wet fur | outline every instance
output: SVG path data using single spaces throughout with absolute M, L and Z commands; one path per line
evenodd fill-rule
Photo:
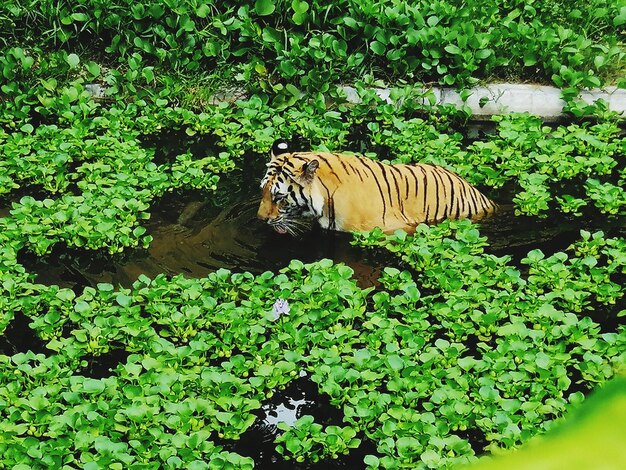
M 455 219 L 466 218 L 478 220 L 495 212 L 497 205 L 457 175 L 443 168 L 425 164 L 399 165 L 388 165 L 358 155 L 318 152 L 297 152 L 273 155 L 262 183 L 263 195 L 258 214 L 260 218 L 291 233 L 298 233 L 299 220 L 316 219 L 323 228 L 340 231 L 366 231 L 378 227 L 389 234 L 400 228 L 411 234 L 419 223 L 433 223 L 449 218 Z

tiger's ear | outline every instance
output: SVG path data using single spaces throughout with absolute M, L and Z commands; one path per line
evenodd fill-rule
M 302 170 L 302 175 L 306 182 L 311 182 L 316 172 L 319 167 L 319 161 L 314 159 L 313 159 L 303 165 Z

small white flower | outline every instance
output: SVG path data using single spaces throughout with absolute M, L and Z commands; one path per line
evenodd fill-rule
M 290 309 L 289 305 L 287 300 L 282 299 L 278 299 L 274 304 L 272 312 L 274 321 L 278 320 L 281 315 L 289 315 Z

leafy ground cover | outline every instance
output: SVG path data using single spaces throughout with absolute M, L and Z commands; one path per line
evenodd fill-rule
M 421 228 L 417 237 L 396 236 L 386 240 L 385 248 L 402 254 L 417 274 L 386 268 L 379 291 L 357 288 L 350 268 L 324 260 L 307 266 L 295 261 L 280 274 L 249 275 L 221 270 L 203 279 L 141 277 L 130 290 L 103 284 L 79 292 L 27 283 L 12 301 L 33 320 L 31 326 L 46 343 L 48 354 L 21 353 L 2 357 L 2 411 L 4 426 L 0 445 L 4 464 L 130 468 L 137 465 L 180 467 L 252 466 L 252 461 L 213 444 L 215 438 L 237 439 L 255 420 L 254 411 L 277 391 L 305 371 L 343 415 L 344 425 L 324 428 L 305 416 L 277 440 L 279 451 L 289 458 L 309 462 L 351 451 L 365 436 L 377 443 L 377 454 L 364 458 L 370 467 L 437 467 L 467 461 L 482 450 L 474 436 L 482 436 L 486 449 L 519 444 L 546 427 L 570 405 L 581 402 L 584 390 L 611 377 L 624 355 L 624 327 L 605 333 L 585 312 L 597 305 L 611 305 L 623 295 L 623 283 L 611 276 L 624 275 L 624 241 L 586 233 L 569 251 L 546 258 L 532 251 L 524 262 L 530 267 L 524 275 L 505 258 L 484 254 L 484 240 L 469 221 Z M 112 348 L 123 348 L 131 354 L 108 377 L 97 380 L 77 373 L 88 356 L 106 353 Z M 277 298 L 288 299 L 289 308 L 278 315 L 272 310 Z M 375 232 L 358 243 L 377 245 Z
M 22 250 L 45 255 L 56 244 L 117 253 L 151 241 L 142 224 L 149 217 L 150 205 L 166 192 L 196 188 L 213 191 L 220 175 L 240 164 L 242 154 L 266 150 L 275 138 L 301 134 L 304 146 L 374 150 L 388 160 L 423 160 L 444 164 L 513 203 L 519 213 L 558 217 L 559 212 L 592 217 L 606 208 L 606 218 L 622 214 L 624 139 L 611 116 L 549 128 L 527 114 L 496 119 L 494 132 L 468 143 L 463 138 L 464 116 L 446 109 L 417 118 L 424 108 L 409 100 L 397 107 L 386 104 L 361 85 L 362 104 L 352 106 L 338 104 L 332 112 L 320 103 L 298 103 L 280 112 L 257 97 L 211 107 L 200 113 L 160 103 L 102 104 L 81 92 L 75 101 L 51 110 L 58 123 L 21 123 L 17 129 L 2 129 L 4 199 L 9 204 L 0 222 L 2 328 L 23 313 L 44 345 L 44 355 L 31 352 L 3 355 L 0 394 L 2 464 L 128 468 L 136 466 L 217 468 L 252 467 L 253 459 L 231 451 L 222 441 L 239 438 L 257 418 L 255 412 L 278 390 L 305 372 L 343 416 L 341 424 L 324 425 L 304 416 L 276 440 L 277 450 L 286 458 L 309 464 L 350 452 L 367 440 L 377 449 L 362 460 L 365 467 L 438 467 L 469 461 L 486 450 L 517 445 L 550 426 L 551 421 L 582 400 L 585 392 L 611 377 L 623 359 L 625 335 L 617 314 L 623 306 L 624 240 L 587 233 L 567 251 L 546 257 L 536 250 L 528 254 L 521 269 L 507 258 L 488 255 L 478 229 L 467 221 L 420 229 L 417 237 L 369 235 L 357 238 L 357 243 L 400 254 L 405 271 L 388 267 L 378 290 L 358 288 L 349 268 L 326 261 L 305 266 L 295 261 L 281 273 L 250 274 L 219 271 L 203 279 L 140 277 L 130 290 L 103 283 L 77 291 L 39 284 L 17 261 Z M 206 151 L 157 157 L 142 141 L 164 128 L 213 137 Z M 123 350 L 122 359 L 109 376 L 94 379 L 84 372 L 92 359 Z M 533 194 L 525 181 L 545 185 L 542 204 L 528 202 L 524 194 Z M 281 297 L 289 302 L 289 314 L 276 319 L 271 308 Z M 613 313 L 609 328 L 592 319 L 597 308 Z M 619 195 L 595 190 L 594 185 L 613 185 Z M 67 111 L 74 113 L 69 127 L 62 122 Z
M 493 1 L 486 5 L 481 2 L 393 2 L 339 0 L 330 4 L 313 0 L 261 0 L 238 2 L 195 1 L 167 2 L 142 1 L 129 7 L 123 2 L 104 3 L 88 0 L 73 4 L 44 1 L 11 0 L 3 3 L 0 18 L 9 63 L 16 59 L 29 68 L 35 63 L 21 58 L 19 50 L 7 46 L 31 47 L 34 43 L 47 62 L 49 50 L 61 47 L 67 51 L 69 66 L 78 64 L 80 55 L 85 50 L 117 68 L 123 64 L 128 74 L 144 78 L 149 82 L 160 79 L 154 68 L 190 73 L 216 68 L 222 74 L 233 65 L 229 78 L 245 81 L 251 79 L 267 90 L 282 90 L 287 85 L 309 91 L 320 91 L 320 85 L 358 77 L 373 71 L 380 76 L 438 82 L 450 85 L 464 85 L 483 78 L 516 76 L 554 82 L 561 87 L 599 86 L 605 79 L 614 80 L 623 70 L 623 33 L 626 22 L 626 8 L 622 3 L 603 0 L 543 2 Z M 93 76 L 102 71 L 94 62 L 88 69 Z
M 588 108 L 570 99 L 571 124 L 549 127 L 530 115 L 515 115 L 494 119 L 495 132 L 468 140 L 464 111 L 424 106 L 412 86 L 399 84 L 391 91 L 396 104 L 382 102 L 370 88 L 400 77 L 463 86 L 482 78 L 516 76 L 551 82 L 569 89 L 617 83 L 623 67 L 624 6 L 614 2 L 498 2 L 430 3 L 336 2 L 329 6 L 310 1 L 201 2 L 79 3 L 9 0 L 0 5 L 0 199 L 0 332 L 24 317 L 41 344 L 38 350 L 0 355 L 0 467 L 133 468 L 252 468 L 254 461 L 223 442 L 240 438 L 257 418 L 256 412 L 277 392 L 305 374 L 342 417 L 340 423 L 320 423 L 311 415 L 301 417 L 292 428 L 283 424 L 275 445 L 285 459 L 308 465 L 374 446 L 361 465 L 373 468 L 439 468 L 473 460 L 480 453 L 525 442 L 583 399 L 585 392 L 611 378 L 624 359 L 626 334 L 622 325 L 626 242 L 618 236 L 584 231 L 569 249 L 548 256 L 534 249 L 517 265 L 509 257 L 490 254 L 479 227 L 465 221 L 419 228 L 417 236 L 368 234 L 355 237 L 357 246 L 398 254 L 398 262 L 386 268 L 379 288 L 360 289 L 348 267 L 325 260 L 306 265 L 296 260 L 280 272 L 255 275 L 221 270 L 201 279 L 140 276 L 130 289 L 103 283 L 74 290 L 41 284 L 18 260 L 25 251 L 40 257 L 59 247 L 123 256 L 152 241 L 144 226 L 153 206 L 167 192 L 199 190 L 212 197 L 221 177 L 250 158 L 261 158 L 275 139 L 299 136 L 304 147 L 352 150 L 395 161 L 428 161 L 452 168 L 522 215 L 616 220 L 626 212 L 624 189 L 626 142 L 618 122 L 600 103 Z M 150 138 L 163 131 L 203 137 L 207 147 L 157 157 Z M 245 95 L 217 103 L 208 97 L 226 82 L 244 86 Z M 120 358 L 114 369 L 96 377 L 89 373 L 90 363 L 107 355 Z M 356 76 L 360 104 L 350 106 L 337 85 Z M 93 83 L 107 87 L 104 96 L 93 97 Z
M 88 116 L 95 104 L 80 99 L 86 85 L 102 85 L 104 99 L 144 99 L 151 104 L 170 102 L 200 109 L 211 103 L 214 91 L 232 84 L 281 110 L 307 95 L 315 101 L 323 100 L 323 94 L 337 98 L 336 85 L 371 76 L 393 82 L 434 83 L 465 87 L 481 80 L 515 79 L 557 84 L 569 100 L 579 89 L 607 84 L 624 85 L 624 27 L 626 23 L 626 5 L 606 0 L 566 2 L 530 2 L 491 1 L 488 7 L 482 2 L 394 2 L 340 0 L 336 2 L 259 0 L 240 2 L 190 1 L 174 2 L 142 1 L 130 7 L 124 2 L 105 3 L 94 1 L 68 2 L 11 0 L 0 5 L 0 71 L 0 87 L 5 98 L 0 103 L 0 120 L 8 127 L 19 127 L 22 120 L 74 122 Z

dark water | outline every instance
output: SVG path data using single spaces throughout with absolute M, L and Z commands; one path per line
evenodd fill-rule
M 374 443 L 363 436 L 358 436 L 361 440 L 360 447 L 352 449 L 348 455 L 342 455 L 337 459 L 322 460 L 314 464 L 310 463 L 298 463 L 292 460 L 284 460 L 281 455 L 276 452 L 274 441 L 279 432 L 277 425 L 280 421 L 293 426 L 297 419 L 305 415 L 313 416 L 315 422 L 325 426 L 335 425 L 344 426 L 342 412 L 331 405 L 327 396 L 320 395 L 317 389 L 317 385 L 305 376 L 290 382 L 284 390 L 279 391 L 257 411 L 257 419 L 249 429 L 236 441 L 230 441 L 224 440 L 217 443 L 232 451 L 255 459 L 255 468 L 279 470 L 298 470 L 302 469 L 319 470 L 330 468 L 356 469 L 364 467 L 362 463 L 365 456 L 369 454 L 376 455 L 376 447 Z
M 316 228 L 298 238 L 278 234 L 256 218 L 260 194 L 259 182 L 265 170 L 266 156 L 248 154 L 239 165 L 241 169 L 223 177 L 216 192 L 189 191 L 178 193 L 168 193 L 151 206 L 151 219 L 144 224 L 153 240 L 149 248 L 128 250 L 118 255 L 110 255 L 104 251 L 86 251 L 56 245 L 49 256 L 36 257 L 24 250 L 18 260 L 37 276 L 38 282 L 76 288 L 79 292 L 83 286 L 106 282 L 129 288 L 141 273 L 151 278 L 161 273 L 172 275 L 181 273 L 190 277 L 203 277 L 219 268 L 257 273 L 282 269 L 293 259 L 309 262 L 325 258 L 345 263 L 354 269 L 357 282 L 362 286 L 375 285 L 382 267 L 393 259 L 350 246 L 350 234 L 329 232 Z M 611 222 L 601 219 L 593 221 L 586 218 L 565 219 L 520 217 L 505 214 L 482 224 L 481 233 L 489 238 L 489 251 L 497 255 L 510 254 L 517 263 L 529 250 L 538 248 L 548 254 L 564 249 L 577 239 L 582 228 L 592 231 L 602 228 L 611 235 L 626 235 L 623 222 Z M 144 145 L 155 149 L 155 162 L 162 163 L 174 160 L 177 155 L 188 151 L 200 158 L 219 151 L 210 137 L 200 135 L 190 136 L 180 131 L 170 131 L 154 136 L 143 138 Z M 493 124 L 472 126 L 467 131 L 468 140 L 493 131 Z
M 79 291 L 85 286 L 105 282 L 128 287 L 142 274 L 153 277 L 161 273 L 172 275 L 181 273 L 190 277 L 202 277 L 219 268 L 256 273 L 284 268 L 293 258 L 308 262 L 325 258 L 345 263 L 354 269 L 357 281 L 362 287 L 375 285 L 382 269 L 392 259 L 350 245 L 351 235 L 329 232 L 316 228 L 298 238 L 278 234 L 256 218 L 259 199 L 259 182 L 264 170 L 264 159 L 260 156 L 248 157 L 242 166 L 244 170 L 225 176 L 216 194 L 197 191 L 168 194 L 153 204 L 150 219 L 145 226 L 154 239 L 148 249 L 129 250 L 119 255 L 110 255 L 102 251 L 93 252 L 56 246 L 50 255 L 39 257 L 22 251 L 19 261 L 37 277 L 37 282 L 71 287 Z M 303 468 L 362 468 L 363 455 L 377 453 L 374 444 L 364 439 L 360 448 L 337 460 L 313 465 L 300 465 L 282 460 L 275 450 L 276 422 L 281 421 L 291 422 L 305 414 L 312 414 L 322 424 L 342 424 L 341 412 L 331 406 L 326 397 L 319 395 L 316 385 L 305 377 L 297 380 L 263 404 L 252 427 L 237 441 L 220 442 L 225 448 L 255 458 L 256 468 L 292 469 Z M 541 219 L 505 214 L 483 224 L 480 232 L 489 238 L 489 252 L 499 255 L 510 254 L 517 265 L 529 250 L 538 248 L 548 254 L 563 250 L 578 238 L 581 228 L 592 231 L 602 228 L 609 236 L 626 236 L 623 223 L 603 220 L 553 218 Z M 0 353 L 12 354 L 30 349 L 47 354 L 45 345 L 28 326 L 29 318 L 19 313 L 0 340 Z M 156 159 L 161 163 L 182 152 L 164 143 L 169 141 L 200 156 L 210 151 L 210 145 L 200 139 L 182 143 L 168 135 L 145 143 L 159 147 Z M 111 374 L 117 364 L 125 362 L 128 355 L 121 347 L 104 356 L 86 358 L 87 366 L 79 374 L 94 377 L 104 377 Z M 480 454 L 484 439 L 468 436 Z M 600 312 L 599 315 L 614 316 L 613 312 Z
M 152 278 L 161 273 L 172 275 L 182 273 L 189 277 L 202 277 L 220 268 L 227 268 L 237 272 L 248 271 L 257 274 L 268 270 L 276 271 L 288 265 L 292 258 L 307 262 L 328 258 L 348 264 L 355 270 L 355 275 L 362 287 L 375 284 L 380 272 L 379 267 L 361 250 L 350 245 L 351 236 L 347 234 L 327 232 L 316 227 L 298 238 L 278 234 L 256 218 L 259 199 L 256 194 L 242 194 L 240 199 L 233 201 L 225 208 L 214 208 L 210 195 L 197 193 L 176 196 L 168 195 L 153 207 L 151 220 L 145 225 L 153 240 L 148 249 L 129 250 L 121 255 L 109 255 L 104 252 L 91 252 L 57 246 L 49 256 L 37 257 L 26 252 L 20 253 L 20 260 L 30 272 L 36 273 L 38 282 L 79 288 L 103 282 L 129 287 L 142 273 Z
M 132 249 L 118 255 L 110 255 L 104 251 L 88 251 L 56 246 L 50 255 L 38 257 L 23 251 L 18 260 L 44 284 L 56 284 L 81 290 L 83 286 L 106 282 L 129 288 L 141 273 L 152 278 L 161 273 L 169 275 L 183 274 L 190 277 L 202 277 L 220 268 L 226 268 L 236 272 L 249 271 L 256 274 L 269 270 L 276 271 L 288 265 L 293 258 L 308 263 L 325 257 L 349 265 L 355 272 L 355 278 L 361 287 L 376 285 L 383 265 L 392 263 L 393 258 L 355 247 L 350 244 L 352 238 L 349 234 L 325 231 L 316 226 L 299 237 L 278 234 L 256 217 L 259 200 L 258 177 L 239 173 L 234 173 L 223 178 L 221 191 L 216 194 L 202 192 L 168 193 L 151 207 L 151 218 L 145 225 L 153 240 L 148 249 Z M 480 232 L 488 237 L 490 245 L 488 251 L 497 255 L 511 255 L 516 265 L 531 250 L 537 248 L 548 254 L 563 250 L 580 237 L 580 230 L 604 230 L 607 236 L 626 236 L 626 229 L 622 222 L 579 218 L 565 219 L 523 217 L 505 213 L 483 223 Z

